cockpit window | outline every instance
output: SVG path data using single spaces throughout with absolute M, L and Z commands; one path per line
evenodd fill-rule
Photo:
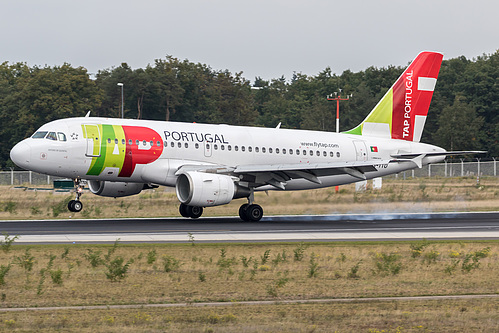
M 66 141 L 66 135 L 64 133 L 60 132 L 59 133 L 58 131 L 57 136 L 60 142 L 61 141 Z
M 33 134 L 32 138 L 37 139 L 45 138 L 45 136 L 46 136 L 48 132 L 46 131 L 39 131 L 34 134 Z
M 46 139 L 53 140 L 57 141 L 57 137 L 55 132 L 49 132 L 49 133 L 46 137 Z

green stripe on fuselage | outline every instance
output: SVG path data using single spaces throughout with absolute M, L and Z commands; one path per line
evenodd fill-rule
M 119 168 L 118 174 L 123 165 L 125 155 L 126 145 L 121 142 L 126 138 L 122 127 L 115 125 L 98 125 L 102 133 L 100 155 L 99 157 L 93 157 L 91 165 L 86 175 L 100 175 L 103 170 L 107 167 Z M 119 143 L 114 143 L 116 138 Z M 107 142 L 109 138 L 111 142 Z

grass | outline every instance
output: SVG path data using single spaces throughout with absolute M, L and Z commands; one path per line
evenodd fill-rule
M 132 304 L 225 301 L 270 300 L 363 297 L 470 294 L 498 293 L 499 281 L 496 277 L 499 269 L 499 242 L 484 242 L 431 242 L 420 257 L 413 258 L 410 242 L 382 243 L 309 243 L 304 251 L 304 260 L 296 261 L 290 254 L 301 244 L 197 244 L 193 247 L 188 244 L 120 245 L 108 246 L 104 245 L 38 246 L 13 245 L 10 252 L 2 255 L 1 264 L 10 269 L 3 276 L 4 283 L 0 287 L 1 307 L 94 305 L 99 304 Z M 96 265 L 95 254 L 112 253 L 102 256 Z M 427 254 L 438 253 L 439 255 L 428 261 Z M 153 252 L 158 260 L 151 261 L 148 254 Z M 269 293 L 269 286 L 277 287 Z
M 341 186 L 338 193 L 332 188 L 305 191 L 283 192 L 256 193 L 256 202 L 262 205 L 266 215 L 285 214 L 317 214 L 387 212 L 458 211 L 499 210 L 499 178 L 485 177 L 481 179 L 480 186 L 476 185 L 476 178 L 421 178 L 404 180 L 392 178 L 384 179 L 382 190 L 369 190 L 356 194 L 354 184 Z M 27 191 L 6 186 L 0 186 L 0 219 L 34 219 L 63 218 L 148 217 L 179 216 L 178 210 L 179 204 L 173 189 L 163 187 L 153 190 L 147 190 L 136 196 L 115 199 L 96 196 L 87 191 L 82 198 L 85 207 L 81 213 L 71 213 L 66 209 L 67 203 L 72 197 L 67 193 L 53 193 L 49 191 Z M 227 205 L 205 209 L 204 216 L 236 215 L 240 205 L 245 202 L 245 199 L 237 199 Z
M 8 254 L 2 252 L 1 263 L 11 268 L 3 275 L 4 284 L 0 286 L 0 307 L 25 307 L 208 302 L 260 300 L 284 300 L 392 296 L 494 294 L 499 292 L 499 241 L 428 241 L 418 257 L 412 255 L 416 242 L 333 242 L 300 244 L 294 243 L 272 244 L 163 244 L 65 245 L 28 246 L 13 244 Z M 474 332 L 493 331 L 499 323 L 499 304 L 496 299 L 470 299 L 466 300 L 367 302 L 312 304 L 243 305 L 201 308 L 197 307 L 90 310 L 31 311 L 19 313 L 0 312 L 0 331 L 124 331 L 156 331 L 229 332 L 237 329 L 243 332 L 278 331 L 321 332 L 344 331 L 375 332 L 422 332 L 435 331 Z M 121 268 L 127 263 L 126 273 L 113 280 L 106 276 L 117 259 Z M 298 249 L 304 260 L 294 260 L 293 252 Z M 101 259 L 94 267 L 96 253 Z
M 499 319 L 499 301 L 491 299 L 427 301 L 408 302 L 404 301 L 363 303 L 276 305 L 237 306 L 209 308 L 188 307 L 165 309 L 129 309 L 89 310 L 83 311 L 69 310 L 52 312 L 38 312 L 34 311 L 10 313 L 0 313 L 0 330 L 12 332 L 30 331 L 45 332 L 61 331 L 96 332 L 135 332 L 139 331 L 154 332 L 337 332 L 393 333 L 398 332 L 496 332 Z

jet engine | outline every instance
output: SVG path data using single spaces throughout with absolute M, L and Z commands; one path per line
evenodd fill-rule
M 100 196 L 113 197 L 121 197 L 135 195 L 140 193 L 146 184 L 140 183 L 116 182 L 106 181 L 88 180 L 88 187 L 92 193 Z
M 250 190 L 237 185 L 231 176 L 199 172 L 185 172 L 178 176 L 176 184 L 176 193 L 180 202 L 186 205 L 203 207 L 216 206 L 226 204 L 232 200 L 238 198 L 246 197 L 250 195 Z

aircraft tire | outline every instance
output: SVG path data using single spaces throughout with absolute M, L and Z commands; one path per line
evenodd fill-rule
M 256 204 L 253 204 L 248 206 L 245 212 L 247 217 L 247 221 L 256 222 L 260 221 L 263 216 L 263 210 L 261 206 Z
M 187 211 L 190 218 L 196 219 L 200 217 L 203 213 L 203 207 L 195 206 L 187 206 Z
M 250 205 L 246 203 L 246 204 L 241 205 L 239 209 L 239 214 L 240 218 L 244 221 L 249 221 L 249 219 L 246 213 L 247 209 L 249 206 Z
M 68 204 L 68 209 L 72 212 L 80 212 L 83 208 L 83 204 L 81 201 L 77 200 L 71 200 Z
M 74 209 L 73 205 L 74 205 L 75 200 L 71 200 L 68 202 L 68 206 L 67 206 L 69 211 L 74 212 L 75 212 Z
M 179 207 L 179 212 L 182 217 L 190 217 L 189 213 L 188 212 L 188 207 L 190 207 L 184 204 L 182 202 Z

